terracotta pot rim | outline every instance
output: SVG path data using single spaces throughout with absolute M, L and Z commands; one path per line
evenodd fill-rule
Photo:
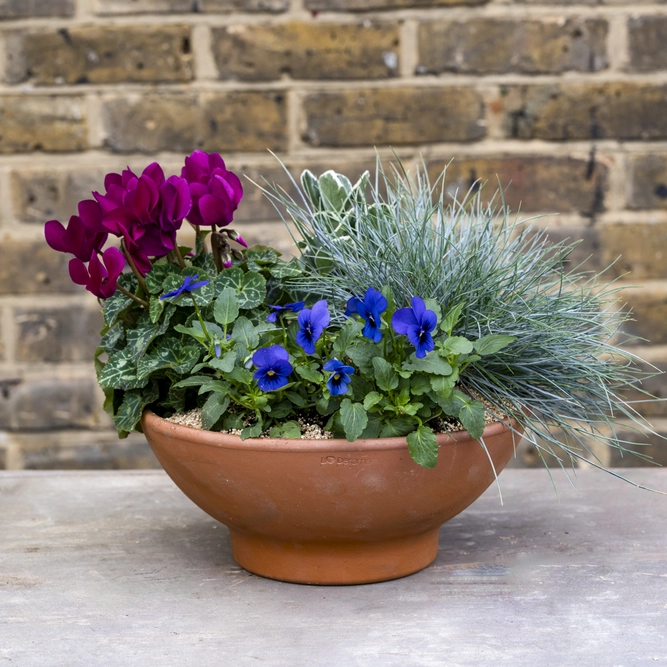
M 142 428 L 148 425 L 150 429 L 162 435 L 184 439 L 196 439 L 198 444 L 212 447 L 228 449 L 240 449 L 256 451 L 281 451 L 285 452 L 312 451 L 324 452 L 389 450 L 407 448 L 406 437 L 400 437 L 361 439 L 351 442 L 344 439 L 315 440 L 274 438 L 251 438 L 243 440 L 238 436 L 189 427 L 171 422 L 146 409 L 142 418 Z M 435 435 L 439 446 L 470 441 L 474 441 L 466 430 Z M 510 428 L 517 433 L 518 425 L 514 419 L 508 423 L 498 421 L 486 426 L 482 437 L 488 438 Z

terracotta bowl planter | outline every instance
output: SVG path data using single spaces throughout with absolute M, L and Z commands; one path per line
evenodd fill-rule
M 157 458 L 173 481 L 196 505 L 229 528 L 234 558 L 244 568 L 263 577 L 306 584 L 359 584 L 393 579 L 419 571 L 432 563 L 437 554 L 439 527 L 477 499 L 495 479 L 485 450 L 465 432 L 439 435 L 439 461 L 435 469 L 424 469 L 412 461 L 404 438 L 389 438 L 349 442 L 341 440 L 248 439 L 172 424 L 147 410 L 142 421 L 143 430 Z M 498 473 L 512 456 L 519 437 L 499 422 L 487 427 L 483 437 Z

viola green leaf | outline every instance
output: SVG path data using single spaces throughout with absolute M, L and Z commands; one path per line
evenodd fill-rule
M 479 439 L 483 434 L 485 426 L 485 411 L 482 403 L 476 400 L 467 402 L 461 407 L 458 416 L 460 422 L 473 439 Z
M 418 358 L 413 354 L 408 360 L 403 363 L 402 368 L 406 370 L 418 371 L 429 374 L 440 375 L 447 376 L 451 374 L 453 370 L 450 364 L 436 354 L 431 353 L 422 358 Z
M 230 399 L 228 395 L 216 392 L 212 392 L 202 407 L 201 415 L 203 428 L 207 430 L 211 430 L 226 411 L 230 403 Z
M 341 422 L 345 433 L 346 439 L 351 442 L 355 441 L 361 434 L 365 428 L 368 422 L 368 416 L 365 409 L 361 403 L 354 403 L 348 399 L 344 399 L 341 404 L 340 413 Z
M 438 451 L 438 444 L 434 433 L 431 428 L 422 425 L 415 431 L 406 436 L 409 451 L 411 456 L 416 463 L 426 468 L 433 468 L 437 465 Z
M 478 355 L 483 356 L 496 353 L 509 345 L 516 340 L 516 337 L 504 334 L 489 334 L 473 342 L 474 348 Z
M 384 391 L 390 391 L 398 387 L 399 379 L 391 364 L 381 357 L 377 356 L 372 359 L 372 363 L 374 368 L 374 373 L 377 384 L 380 389 Z
M 239 302 L 236 291 L 231 287 L 226 287 L 218 297 L 215 302 L 213 314 L 216 321 L 221 325 L 225 326 L 235 321 L 239 313 Z

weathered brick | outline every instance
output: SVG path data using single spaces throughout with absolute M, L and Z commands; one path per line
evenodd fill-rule
M 87 147 L 87 125 L 84 99 L 80 97 L 13 95 L 0 97 L 0 153 L 10 153 L 40 150 L 49 152 L 80 151 Z
M 656 285 L 639 289 L 628 289 L 618 297 L 627 302 L 633 313 L 633 320 L 626 323 L 623 328 L 627 333 L 637 336 L 655 345 L 667 344 L 667 286 Z M 639 340 L 630 344 L 646 344 L 645 341 Z
M 188 26 L 169 25 L 165 26 L 140 26 L 136 27 L 90 26 L 63 28 L 55 32 L 32 32 L 24 34 L 20 40 L 21 60 L 25 67 L 22 77 L 14 67 L 13 72 L 14 81 L 29 79 L 39 85 L 99 83 L 161 82 L 184 82 L 193 79 L 190 30 Z
M 99 421 L 97 411 L 98 402 L 96 397 L 99 391 L 94 376 L 64 377 L 53 376 L 36 379 L 23 379 L 17 384 L 0 394 L 0 428 L 7 430 L 19 430 L 23 431 L 71 428 L 95 428 Z
M 521 139 L 570 140 L 610 139 L 629 140 L 654 140 L 667 138 L 667 115 L 664 111 L 667 100 L 667 85 L 658 85 L 624 82 L 593 84 L 562 84 L 527 86 L 503 86 L 498 97 L 490 106 L 492 113 L 500 114 L 506 137 Z
M 295 79 L 378 79 L 396 76 L 398 71 L 399 34 L 397 25 L 372 23 L 342 24 L 303 22 L 291 22 L 271 25 L 231 25 L 213 30 L 213 51 L 220 78 L 250 81 L 276 80 L 286 73 Z
M 226 93 L 208 93 L 202 95 L 202 104 L 203 120 L 201 127 L 203 132 L 202 143 L 203 150 L 220 152 L 229 151 L 257 151 L 264 152 L 268 149 L 275 151 L 286 150 L 288 141 L 286 95 L 282 92 L 239 91 Z
M 24 18 L 58 16 L 72 16 L 75 11 L 75 0 L 0 0 L 0 19 Z
M 118 14 L 168 13 L 186 13 L 195 11 L 197 2 L 194 0 L 96 0 L 94 4 L 94 13 L 103 15 Z
M 612 448 L 610 466 L 615 467 L 633 467 L 653 466 L 658 464 L 663 466 L 667 465 L 667 428 L 657 428 L 655 434 L 645 434 L 629 428 L 618 428 L 617 437 L 635 445 L 623 443 L 623 447 L 642 455 L 650 457 L 652 461 L 647 461 L 629 452 L 622 452 L 616 448 Z
M 115 432 L 90 432 L 62 431 L 18 435 L 14 437 L 21 449 L 24 469 L 31 470 L 80 469 L 148 469 L 160 467 L 143 435 L 136 433 L 131 434 L 127 439 L 119 440 Z
M 66 222 L 70 216 L 77 213 L 77 203 L 83 199 L 90 199 L 92 191 L 103 189 L 104 175 L 110 170 L 89 168 L 87 169 L 76 169 L 66 172 L 25 169 L 14 170 L 10 176 L 13 210 L 14 216 L 23 222 L 43 224 L 46 220 L 57 219 Z
M 16 357 L 18 361 L 37 362 L 92 362 L 94 352 L 99 342 L 99 332 L 102 327 L 102 318 L 99 309 L 75 305 L 66 307 L 54 308 L 16 308 L 14 312 L 17 336 Z
M 307 9 L 314 11 L 354 11 L 387 10 L 407 8 L 413 7 L 418 8 L 460 6 L 475 6 L 487 4 L 490 0 L 305 0 L 305 5 Z
M 647 373 L 654 373 L 659 372 L 659 374 L 642 380 L 640 388 L 644 391 L 660 400 L 654 401 L 647 398 L 646 394 L 642 394 L 638 389 L 630 389 L 620 392 L 624 400 L 636 402 L 632 406 L 641 414 L 647 417 L 656 417 L 667 416 L 667 360 L 655 361 L 650 364 L 646 362 L 638 363 L 637 367 L 641 370 Z
M 287 11 L 289 7 L 289 0 L 198 0 L 198 11 L 202 12 L 231 13 L 237 12 L 260 13 L 279 13 Z
M 667 16 L 649 16 L 630 17 L 628 25 L 629 68 L 636 71 L 651 71 L 667 68 Z
M 480 94 L 471 89 L 459 87 L 431 88 L 406 88 L 355 90 L 336 92 L 321 92 L 308 95 L 304 101 L 304 108 L 307 119 L 307 128 L 303 136 L 304 141 L 316 146 L 342 146 L 418 144 L 443 141 L 472 141 L 483 138 L 486 132 L 483 123 L 484 106 Z
M 607 22 L 600 19 L 577 19 L 541 21 L 524 21 L 485 19 L 452 21 L 429 21 L 421 23 L 418 30 L 419 56 L 418 73 L 433 73 L 450 72 L 486 74 L 516 72 L 532 74 L 543 73 L 559 73 L 572 70 L 579 71 L 599 71 L 607 66 L 606 46 Z
M 7 467 L 7 452 L 6 447 L 4 447 L 0 442 L 0 470 L 5 470 Z
M 153 153 L 159 151 L 169 151 L 188 153 L 199 147 L 197 137 L 202 121 L 201 112 L 197 97 L 193 94 L 181 94 L 166 93 L 162 94 L 133 94 L 104 100 L 102 116 L 107 137 L 104 143 L 115 152 L 136 152 Z
M 548 243 L 553 244 L 563 243 L 567 245 L 577 244 L 568 255 L 565 264 L 566 270 L 578 267 L 584 271 L 599 271 L 605 268 L 600 262 L 600 236 L 598 228 L 594 226 L 550 226 L 546 224 Z
M 629 168 L 629 199 L 628 204 L 629 208 L 638 210 L 651 209 L 667 209 L 667 155 L 663 154 L 646 155 L 636 156 L 630 159 Z
M 630 272 L 629 280 L 641 280 L 667 278 L 667 223 L 634 223 L 632 224 L 608 224 L 599 228 L 601 251 L 600 263 L 604 266 L 608 266 L 614 262 L 605 275 L 610 279 Z
M 488 201 L 498 191 L 498 182 L 505 190 L 505 200 L 508 206 L 515 211 L 520 209 L 525 212 L 579 212 L 587 215 L 602 210 L 607 186 L 608 168 L 599 161 L 592 163 L 588 160 L 563 157 L 519 156 L 489 157 L 454 159 L 447 168 L 446 189 L 453 196 L 458 190 L 458 197 L 462 196 L 477 182 L 483 184 L 484 201 Z M 432 182 L 439 177 L 443 169 L 449 162 L 448 158 L 428 162 L 428 170 Z
M 82 288 L 72 283 L 68 271 L 68 266 L 71 256 L 51 249 L 44 240 L 34 241 L 4 237 L 0 251 L 0 294 L 18 294 L 79 292 Z

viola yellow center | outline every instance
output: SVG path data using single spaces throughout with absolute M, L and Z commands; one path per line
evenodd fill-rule
M 275 374 L 276 373 L 272 370 L 269 370 L 267 373 L 268 376 L 274 376 Z

